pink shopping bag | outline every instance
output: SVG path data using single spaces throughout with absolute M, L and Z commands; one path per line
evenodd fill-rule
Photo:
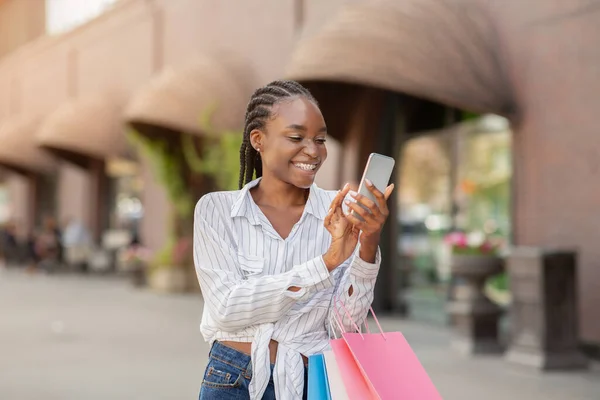
M 344 339 L 335 337 L 333 340 L 330 336 L 330 346 L 335 357 L 335 361 L 337 365 L 338 371 L 344 386 L 342 393 L 346 395 L 348 400 L 379 400 L 378 396 L 367 380 L 364 376 L 351 351 Z M 330 386 L 335 388 L 336 382 L 328 376 Z M 342 333 L 344 330 L 338 319 L 334 319 Z M 332 394 L 332 399 L 338 396 Z M 333 328 L 331 331 L 334 332 Z
M 362 333 L 353 320 L 357 333 L 344 332 L 342 325 L 338 320 L 338 325 L 342 330 L 343 344 L 331 341 L 349 397 L 353 399 L 369 399 L 373 398 L 384 400 L 443 400 L 420 362 L 401 332 L 384 333 L 371 307 L 372 313 L 381 333 L 369 333 L 367 324 L 367 333 Z M 361 397 L 353 395 L 358 392 L 360 386 L 366 386 L 370 389 L 368 396 L 362 387 Z M 349 313 L 344 308 L 347 317 L 351 319 Z M 347 347 L 347 351 L 342 348 L 344 343 Z M 363 384 L 359 383 L 362 377 Z M 348 357 L 349 352 L 353 358 Z M 356 374 L 357 369 L 361 375 Z M 353 361 L 357 366 L 352 366 Z
M 373 392 L 355 360 L 351 352 L 344 339 L 335 339 L 330 341 L 330 344 L 334 353 L 339 370 L 341 376 L 345 387 L 345 391 L 349 399 L 364 400 L 376 400 L 380 398 Z

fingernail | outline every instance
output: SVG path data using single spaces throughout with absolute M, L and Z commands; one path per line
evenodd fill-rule
M 349 200 L 345 200 L 345 204 L 348 205 L 350 205 L 351 202 Z
M 349 185 L 349 183 L 346 183 L 343 188 L 344 189 L 346 189 Z
M 349 194 L 354 197 L 356 197 L 358 193 L 354 191 L 350 191 Z
M 368 179 L 365 179 L 365 182 L 368 184 L 366 185 L 373 186 L 372 182 Z

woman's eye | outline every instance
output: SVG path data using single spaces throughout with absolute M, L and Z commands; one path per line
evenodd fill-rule
M 326 141 L 326 139 L 322 138 L 320 139 L 316 139 L 315 142 L 319 144 L 324 144 Z
M 295 142 L 299 142 L 303 140 L 302 139 L 301 137 L 289 137 L 289 139 Z

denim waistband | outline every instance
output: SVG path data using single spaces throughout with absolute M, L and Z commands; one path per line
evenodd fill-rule
M 214 341 L 209 354 L 209 358 L 214 358 L 231 366 L 238 369 L 249 379 L 252 377 L 252 367 L 251 356 L 225 345 L 217 341 Z M 270 364 L 272 374 L 274 368 L 274 364 Z M 305 376 L 307 372 L 307 367 L 305 364 Z
M 241 352 L 228 346 L 224 345 L 217 341 L 216 340 L 213 344 L 208 357 L 214 358 L 231 366 L 240 370 L 245 376 L 252 377 L 252 367 L 251 356 Z

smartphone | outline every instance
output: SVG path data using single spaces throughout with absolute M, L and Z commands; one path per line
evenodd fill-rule
M 386 156 L 376 153 L 371 153 L 369 157 L 362 176 L 358 190 L 359 193 L 377 203 L 377 200 L 369 190 L 365 181 L 366 179 L 370 180 L 377 189 L 383 193 L 384 193 L 389 183 L 395 163 L 395 159 L 391 157 Z M 352 210 L 352 214 L 362 221 L 364 219 Z

